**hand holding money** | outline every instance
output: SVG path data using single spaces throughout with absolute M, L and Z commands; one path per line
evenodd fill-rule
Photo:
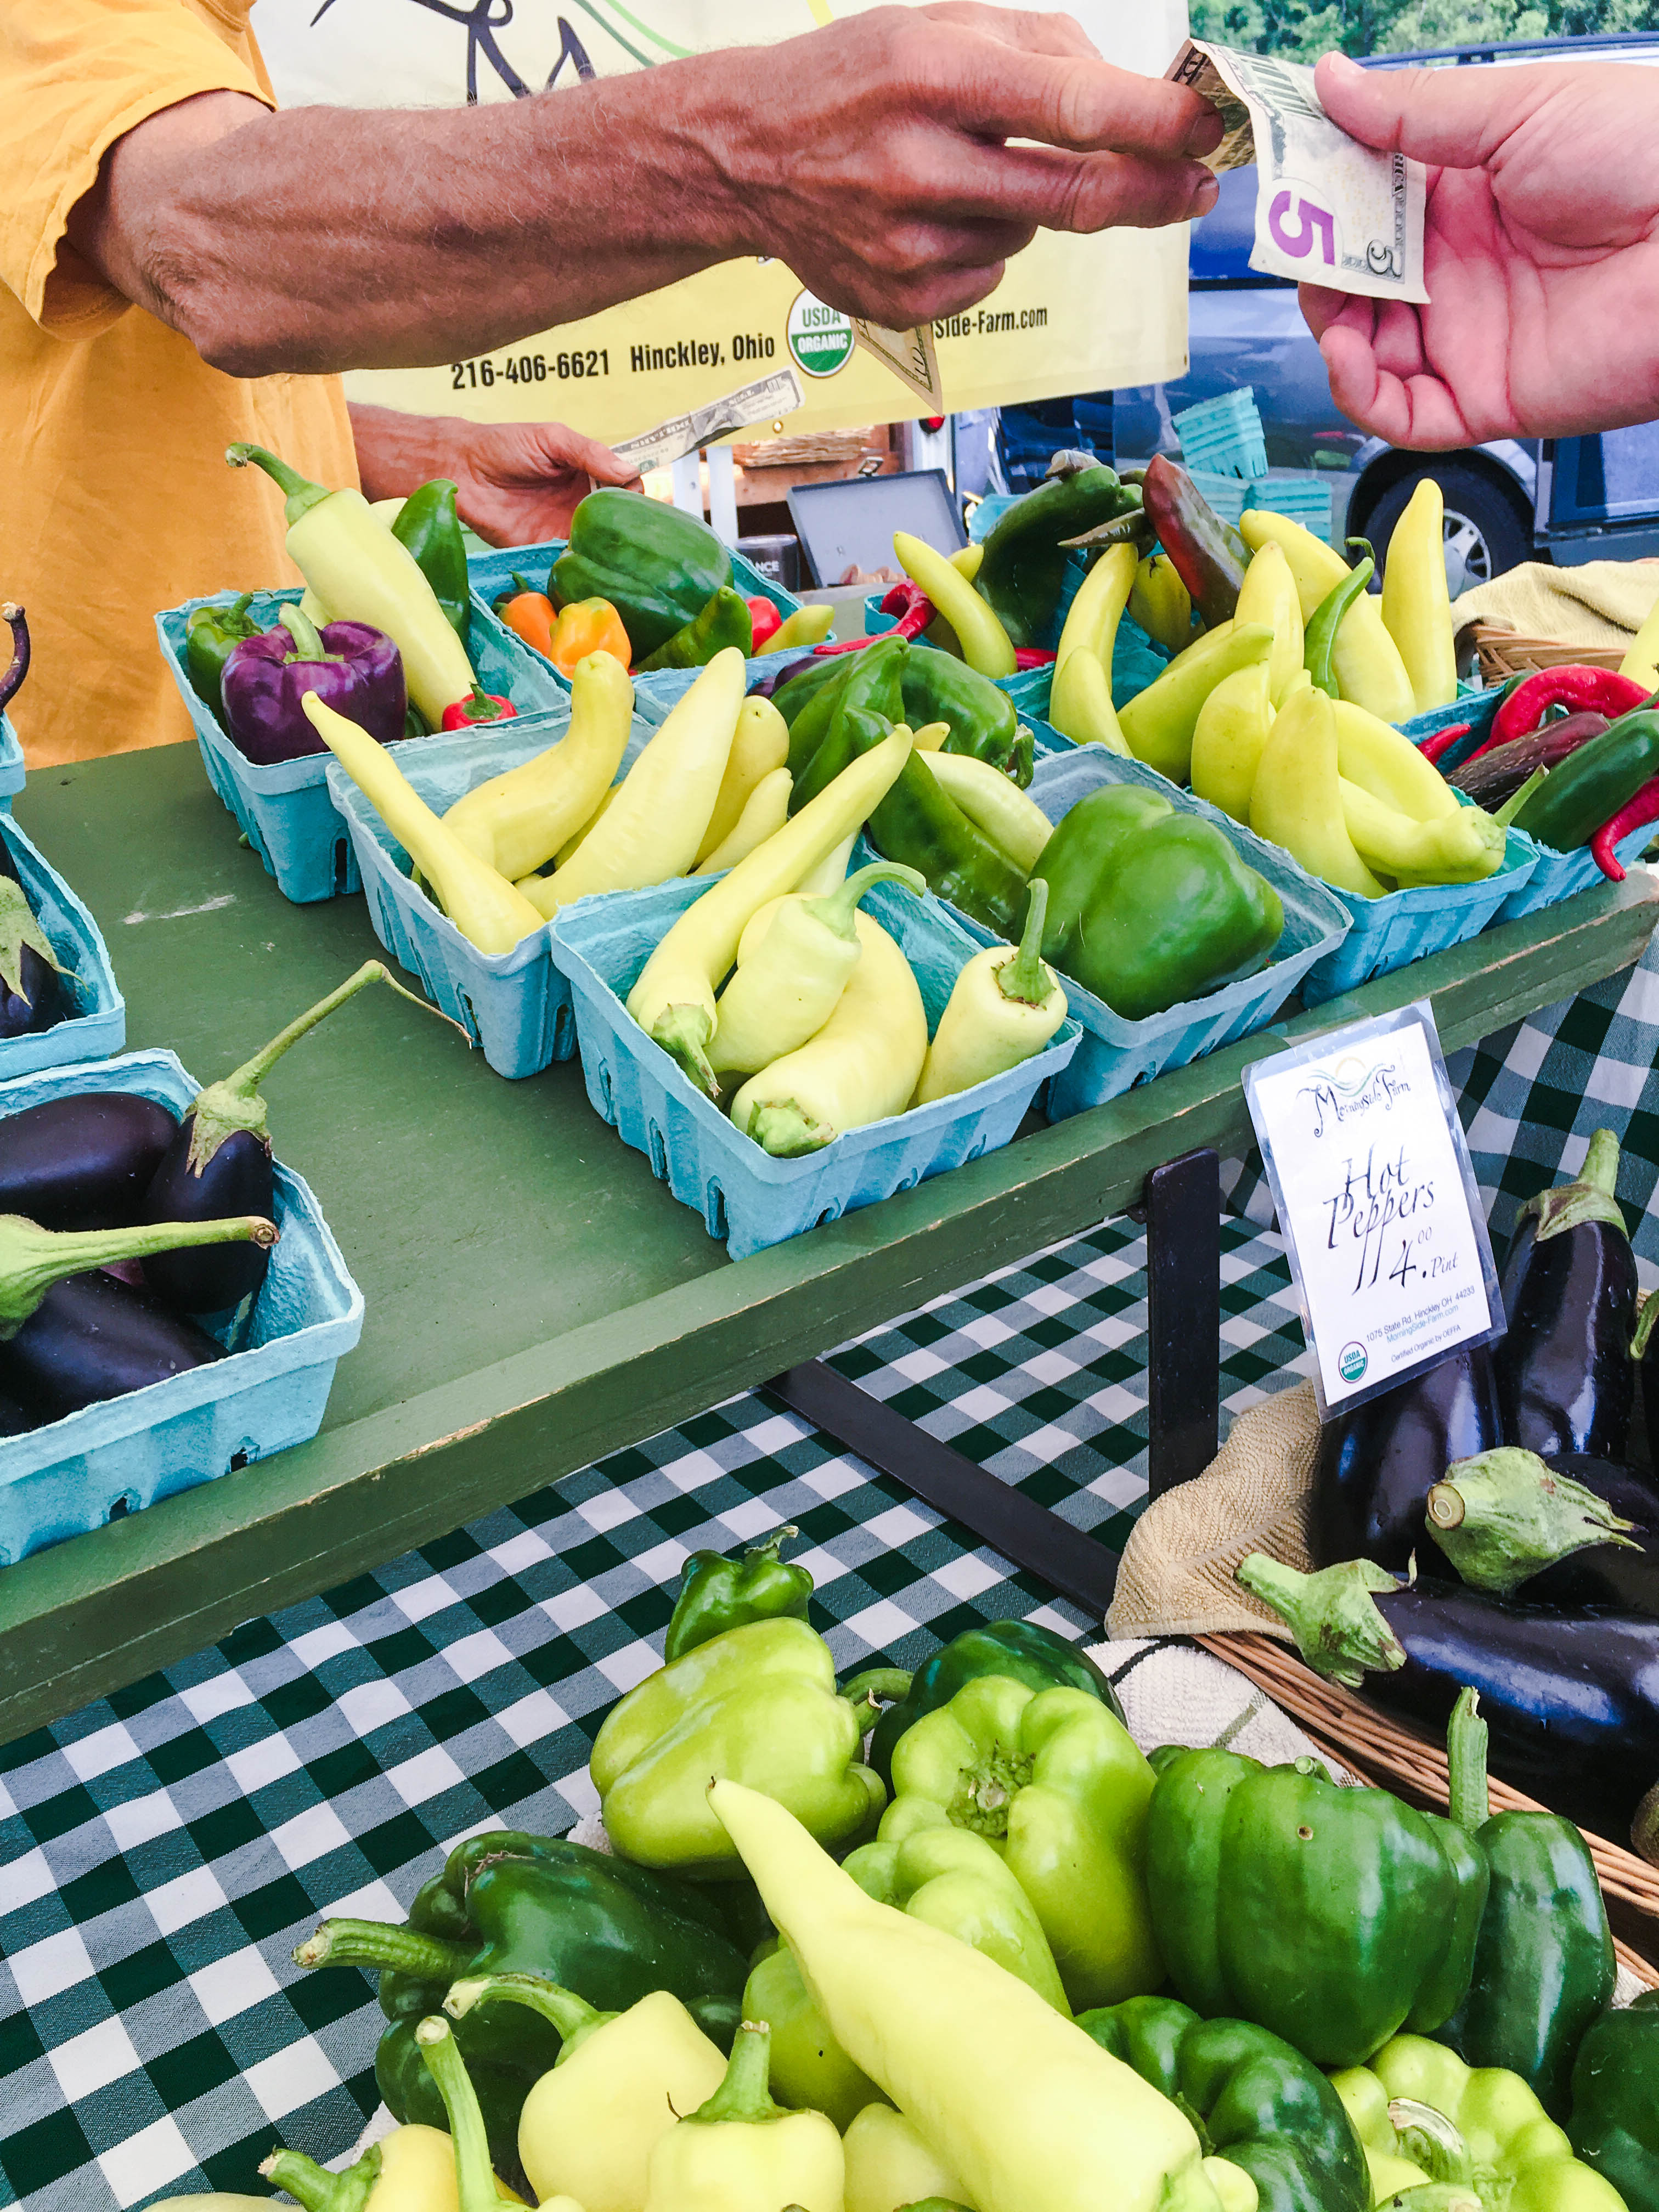
M 1424 256 L 1431 301 L 1414 308 L 1304 287 L 1301 304 L 1320 343 L 1338 404 L 1358 424 L 1401 447 L 1437 450 L 1509 436 L 1566 436 L 1651 420 L 1659 408 L 1659 150 L 1651 124 L 1659 78 L 1646 66 L 1600 63 L 1368 71 L 1331 55 L 1318 64 L 1318 94 L 1331 118 L 1364 145 L 1389 147 L 1429 164 Z

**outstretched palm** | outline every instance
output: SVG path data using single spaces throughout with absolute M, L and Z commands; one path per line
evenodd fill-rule
M 1659 102 L 1659 74 L 1642 65 L 1589 64 L 1363 72 L 1328 57 L 1319 68 L 1319 94 L 1332 117 L 1365 144 L 1401 150 L 1430 164 L 1425 250 L 1426 307 L 1376 301 L 1303 287 L 1303 311 L 1321 343 L 1337 404 L 1361 426 L 1402 447 L 1446 448 L 1504 436 L 1565 435 L 1647 420 L 1659 412 L 1659 149 L 1652 125 Z

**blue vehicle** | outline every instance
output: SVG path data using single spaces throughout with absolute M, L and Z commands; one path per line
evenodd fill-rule
M 1393 526 L 1424 476 L 1434 477 L 1443 493 L 1448 580 L 1454 596 L 1528 559 L 1569 564 L 1597 557 L 1636 558 L 1659 553 L 1659 422 L 1593 436 L 1542 441 L 1504 440 L 1445 453 L 1406 453 L 1366 435 L 1336 410 L 1317 346 L 1300 316 L 1294 285 L 1250 270 L 1257 173 L 1253 167 L 1224 174 L 1215 209 L 1193 229 L 1190 250 L 1190 369 L 1180 381 L 1005 411 L 1000 449 L 1011 490 L 1039 481 L 1055 444 L 1078 445 L 1132 461 L 1179 449 L 1172 416 L 1199 401 L 1250 384 L 1263 422 L 1269 467 L 1330 471 L 1334 532 L 1369 538 L 1383 563 Z M 1614 60 L 1659 64 L 1659 32 L 1467 46 L 1376 58 L 1369 66 L 1500 66 L 1519 61 Z

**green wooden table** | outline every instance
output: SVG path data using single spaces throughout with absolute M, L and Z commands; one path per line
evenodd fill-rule
M 368 1303 L 362 1346 L 340 1365 L 323 1431 L 313 1443 L 27 1559 L 0 1574 L 0 1742 L 213 1641 L 240 1621 L 316 1592 L 805 1359 L 891 1316 L 1133 1204 L 1149 1168 L 1199 1145 L 1236 1152 L 1249 1141 L 1240 1072 L 1277 1043 L 1264 1034 L 887 1201 L 736 1265 L 590 1109 L 574 1062 L 515 1085 L 499 1079 L 451 1032 L 385 992 L 363 998 L 299 1048 L 267 1084 L 277 1153 L 311 1181 Z M 223 1074 L 376 948 L 361 897 L 300 908 L 283 900 L 207 785 L 194 747 L 179 747 L 36 774 L 17 806 L 19 819 L 97 914 L 129 1005 L 129 1048 L 170 1045 L 199 1080 Z M 1659 878 L 1638 870 L 1622 885 L 1593 891 L 1296 1018 L 1278 1033 L 1292 1038 L 1430 995 L 1446 1048 L 1465 1045 L 1636 960 L 1654 926 Z

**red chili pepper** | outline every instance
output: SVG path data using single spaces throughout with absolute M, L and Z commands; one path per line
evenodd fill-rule
M 441 718 L 441 729 L 447 732 L 516 717 L 516 710 L 508 700 L 487 693 L 476 684 L 471 694 L 445 707 Z
M 1054 650 L 1028 647 L 1015 647 L 1017 671 L 1020 672 L 1048 665 L 1055 662 L 1057 655 Z
M 782 617 L 774 602 L 762 594 L 748 597 L 746 602 L 751 615 L 753 651 L 759 652 L 766 641 L 781 627 Z
M 1594 710 L 1605 714 L 1611 721 L 1644 704 L 1649 696 L 1642 684 L 1613 671 L 1583 665 L 1570 664 L 1536 672 L 1521 683 L 1500 702 L 1493 719 L 1492 734 L 1480 750 L 1536 730 L 1551 707 L 1565 703 L 1571 711 Z
M 1659 776 L 1644 784 L 1607 823 L 1595 832 L 1590 842 L 1590 849 L 1599 868 L 1610 882 L 1624 881 L 1626 872 L 1616 856 L 1615 847 L 1633 830 L 1659 818 Z
M 827 657 L 860 651 L 883 637 L 900 636 L 912 641 L 920 637 L 934 618 L 936 611 L 921 587 L 907 580 L 890 586 L 881 602 L 881 612 L 896 614 L 898 618 L 890 629 L 854 639 L 821 644 L 813 649 L 817 656 Z
M 1437 763 L 1458 740 L 1469 733 L 1473 724 L 1465 723 L 1443 729 L 1431 735 L 1418 748 L 1423 758 L 1431 763 Z

